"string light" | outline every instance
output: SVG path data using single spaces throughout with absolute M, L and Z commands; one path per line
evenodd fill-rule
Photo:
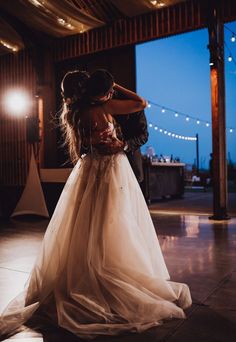
M 58 17 L 57 20 L 58 23 L 62 26 L 67 28 L 71 30 L 74 30 L 75 28 L 72 24 L 66 21 L 65 19 Z
M 233 44 L 236 40 L 236 36 L 235 32 L 233 32 L 230 28 L 225 25 L 224 24 L 225 29 L 229 31 L 232 35 L 230 39 L 232 43 L 233 41 Z
M 9 43 L 3 40 L 0 40 L 0 44 L 1 44 L 8 49 L 14 52 L 18 51 L 19 49 L 16 45 L 12 45 Z
M 163 128 L 159 128 L 158 126 L 155 126 L 151 123 L 149 123 L 149 127 L 152 128 L 154 128 L 154 130 L 160 132 L 158 133 L 163 133 L 167 136 L 178 139 L 189 141 L 196 141 L 197 139 L 196 137 L 192 136 L 188 136 L 180 135 Z
M 148 102 L 150 105 L 149 109 L 152 105 L 152 107 L 156 107 L 161 108 L 161 113 L 164 108 L 165 112 L 166 113 L 170 112 L 168 113 L 173 114 L 177 118 L 181 117 L 185 119 L 188 122 L 193 122 L 198 125 L 203 124 L 207 127 L 210 127 L 211 125 L 209 122 L 209 121 L 197 118 L 188 114 L 183 113 L 178 111 L 174 109 L 169 108 L 160 104 L 156 103 L 152 101 L 148 101 Z M 236 131 L 236 128 L 228 127 L 226 127 L 226 128 L 229 132 L 231 128 L 234 131 L 232 132 Z
M 154 6 L 158 8 L 164 7 L 165 5 L 164 1 L 156 0 L 150 0 L 150 3 Z
M 228 44 L 224 43 L 226 48 L 228 51 L 228 57 L 227 58 L 228 62 L 233 62 L 236 66 L 236 61 L 233 56 L 231 51 L 227 45 Z

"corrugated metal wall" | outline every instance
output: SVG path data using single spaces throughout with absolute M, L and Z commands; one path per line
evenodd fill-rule
M 163 37 L 200 28 L 205 25 L 204 9 L 201 9 L 203 3 L 199 1 L 193 0 L 192 1 L 184 2 L 174 6 L 161 9 L 157 11 L 145 14 L 132 18 L 118 20 L 109 26 L 102 27 L 82 34 L 56 40 L 54 57 L 56 61 L 59 61 L 90 53 L 93 53 L 111 48 L 122 46 L 129 44 L 133 44 Z
M 26 115 L 35 115 L 35 104 L 36 78 L 33 66 L 28 51 L 22 51 L 15 55 L 9 54 L 1 57 L 0 60 L 0 185 L 21 185 L 25 183 L 25 181 L 28 169 L 29 155 L 29 147 L 26 141 Z M 26 91 L 33 102 L 30 112 L 17 116 L 9 112 L 7 112 L 4 106 L 4 94 L 11 89 L 21 89 Z

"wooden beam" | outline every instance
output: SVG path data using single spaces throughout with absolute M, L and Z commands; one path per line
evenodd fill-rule
M 213 214 L 209 219 L 220 220 L 224 220 L 229 218 L 227 212 L 228 199 L 227 186 L 227 170 L 226 147 L 225 110 L 225 86 L 224 63 L 224 27 L 221 15 L 221 3 L 216 0 L 209 0 L 208 26 L 209 38 L 210 62 L 211 97 L 212 119 L 212 136 L 213 158 Z

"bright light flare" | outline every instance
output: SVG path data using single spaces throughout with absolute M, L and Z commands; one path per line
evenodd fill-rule
M 27 116 L 28 115 L 28 111 L 32 103 L 32 102 L 27 92 L 26 92 L 22 90 L 9 90 L 5 95 L 3 100 L 6 111 L 10 114 L 19 115 L 23 115 Z

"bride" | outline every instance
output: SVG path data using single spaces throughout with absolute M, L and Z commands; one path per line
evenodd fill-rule
M 168 273 L 150 215 L 141 191 L 123 149 L 124 144 L 118 136 L 115 121 L 115 115 L 136 112 L 146 107 L 146 101 L 136 94 L 114 83 L 112 76 L 106 70 L 97 70 L 90 77 L 85 73 L 77 71 L 68 73 L 64 78 L 62 85 L 64 100 L 64 109 L 61 115 L 61 120 L 72 161 L 76 163 L 62 193 L 48 227 L 37 259 L 23 293 L 13 300 L 2 314 L 0 322 L 1 332 L 5 334 L 11 332 L 35 315 L 46 318 L 52 323 L 60 326 L 85 339 L 92 339 L 99 335 L 115 335 L 129 331 L 141 332 L 153 326 L 159 325 L 165 319 L 186 317 L 183 310 L 191 305 L 191 296 L 187 285 L 170 281 Z M 114 91 L 122 92 L 126 100 L 118 100 L 111 98 Z M 108 153 L 107 144 L 116 145 L 118 153 L 114 154 Z M 81 146 L 87 148 L 87 155 L 80 156 Z

